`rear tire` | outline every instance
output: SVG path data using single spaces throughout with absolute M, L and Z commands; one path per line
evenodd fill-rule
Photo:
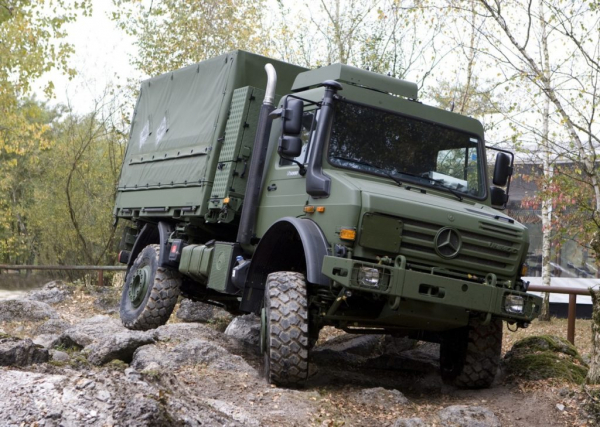
M 264 338 L 263 346 L 265 365 L 265 375 L 268 382 L 279 386 L 294 387 L 302 385 L 308 377 L 308 354 L 309 350 L 308 309 L 307 287 L 304 275 L 293 272 L 277 272 L 269 275 L 267 279 L 265 289 L 263 318 Z
M 165 324 L 168 320 L 179 297 L 181 281 L 179 273 L 159 266 L 160 245 L 153 244 L 145 247 L 138 256 L 127 273 L 126 280 L 121 299 L 120 312 L 121 321 L 126 328 L 136 330 L 149 330 Z
M 494 319 L 487 325 L 483 325 L 480 320 L 473 319 L 467 327 L 448 332 L 442 341 L 440 349 L 440 366 L 442 378 L 446 383 L 462 388 L 474 389 L 489 388 L 494 381 L 500 362 L 502 342 L 502 320 Z

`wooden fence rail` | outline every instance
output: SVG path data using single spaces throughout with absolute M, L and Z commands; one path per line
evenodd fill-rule
M 538 292 L 549 293 L 568 294 L 569 296 L 568 315 L 567 340 L 574 345 L 575 335 L 576 305 L 577 295 L 581 295 L 590 296 L 590 292 L 589 289 L 552 286 L 536 285 L 530 285 L 528 289 L 529 291 Z
M 0 272 L 3 270 L 51 270 L 58 271 L 62 270 L 89 271 L 98 271 L 98 286 L 104 286 L 104 271 L 126 271 L 127 267 L 123 266 L 76 266 L 54 265 L 36 266 L 38 265 L 14 265 L 0 264 Z

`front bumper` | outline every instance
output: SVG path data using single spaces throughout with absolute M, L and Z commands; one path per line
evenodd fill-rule
M 381 294 L 393 298 L 399 298 L 429 303 L 454 309 L 461 308 L 470 311 L 484 313 L 510 321 L 529 322 L 538 316 L 542 305 L 542 298 L 512 289 L 445 276 L 442 271 L 432 269 L 432 273 L 427 273 L 406 269 L 404 257 L 398 257 L 394 265 L 382 265 L 349 259 L 330 256 L 325 256 L 321 273 L 348 289 Z M 361 267 L 375 268 L 380 269 L 380 287 L 365 286 L 358 281 L 358 272 Z M 507 312 L 505 308 L 505 300 L 508 295 L 515 295 L 523 297 L 523 313 L 518 313 Z

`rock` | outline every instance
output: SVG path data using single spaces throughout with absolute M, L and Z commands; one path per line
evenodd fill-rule
M 17 321 L 37 321 L 50 319 L 59 317 L 58 313 L 46 303 L 32 300 L 12 299 L 14 300 L 0 300 L 0 322 Z
M 224 310 L 212 305 L 201 302 L 197 302 L 187 299 L 183 299 L 180 304 L 179 308 L 176 313 L 177 318 L 184 322 L 190 322 L 207 323 L 218 319 L 222 319 L 226 320 L 231 318 L 231 315 Z
M 58 343 L 59 339 L 59 335 L 51 334 L 43 334 L 35 337 L 32 340 L 35 344 L 47 349 L 55 348 L 53 347 Z
M 59 362 L 67 362 L 70 360 L 70 356 L 65 352 L 57 350 L 50 350 L 50 356 L 52 361 Z
M 127 330 L 115 334 L 92 344 L 88 345 L 85 349 L 88 354 L 88 361 L 95 365 L 101 365 L 116 359 L 121 360 L 128 363 L 132 360 L 135 350 L 140 347 L 155 342 L 154 331 L 135 331 Z
M 185 341 L 190 339 L 190 337 L 200 337 L 218 341 L 222 334 L 203 324 L 197 323 L 170 323 L 156 328 L 155 331 L 155 335 L 158 341 Z
M 389 335 L 385 335 L 382 344 L 382 348 L 383 354 L 392 355 L 398 355 L 408 350 L 414 349 L 417 345 L 418 341 L 407 337 L 396 337 Z
M 65 300 L 70 297 L 73 293 L 73 288 L 68 286 L 63 282 L 59 280 L 50 282 L 44 285 L 42 289 L 32 292 L 28 295 L 28 299 L 43 302 L 49 304 L 54 304 L 59 303 Z
M 35 329 L 35 335 L 48 334 L 60 334 L 70 327 L 72 327 L 70 323 L 61 319 L 50 319 Z
M 402 418 L 398 418 L 393 425 L 393 427 L 427 427 L 427 424 L 420 418 L 408 418 L 410 419 Z
M 24 339 L 12 338 L 0 338 L 0 366 L 27 366 L 36 363 L 42 363 L 48 361 L 49 357 L 48 351 L 35 344 L 29 339 Z
M 157 364 L 161 370 L 173 369 L 180 366 L 201 364 L 205 365 L 212 370 L 217 370 L 244 372 L 250 373 L 256 376 L 256 371 L 251 367 L 247 363 L 244 359 L 239 356 L 231 354 L 225 349 L 214 342 L 196 338 L 178 344 L 172 347 L 161 347 L 154 345 L 148 345 L 138 348 L 135 352 L 131 363 L 131 367 L 139 371 L 143 371 L 149 368 L 151 364 Z M 155 369 L 155 365 L 151 366 Z
M 499 420 L 493 412 L 486 408 L 477 406 L 454 405 L 445 408 L 439 411 L 438 414 L 441 422 L 441 426 L 446 427 L 452 427 L 456 426 L 467 427 L 500 427 L 501 425 Z
M 252 313 L 234 318 L 230 324 L 229 324 L 224 333 L 227 335 L 242 341 L 250 345 L 258 346 L 260 341 L 260 331 L 261 327 L 260 318 Z
M 397 351 L 393 349 L 388 353 L 386 352 L 378 356 L 368 360 L 368 366 L 376 369 L 399 370 L 424 373 L 437 372 L 439 369 L 439 344 L 424 342 L 418 344 L 409 350 L 401 351 Z
M 360 366 L 368 359 L 381 355 L 381 348 L 382 336 L 378 335 L 359 335 L 345 334 L 331 339 L 315 347 L 311 353 L 311 357 L 319 364 L 326 364 L 347 365 Z
M 516 342 L 504 358 L 504 364 L 510 377 L 519 377 L 531 380 L 547 379 L 554 378 L 578 384 L 582 384 L 585 380 L 588 368 L 575 347 L 563 338 L 549 335 L 527 337 Z
M 104 340 L 117 333 L 127 331 L 118 321 L 110 317 L 102 315 L 99 315 L 85 320 L 78 324 L 74 325 L 63 332 L 60 337 L 56 345 L 61 345 L 66 348 L 73 347 L 83 348 L 99 340 Z
M 399 391 L 394 389 L 392 390 L 388 390 L 382 387 L 377 387 L 375 388 L 363 389 L 353 394 L 354 399 L 358 402 L 367 405 L 385 406 L 394 405 L 405 405 L 411 402 Z
M 347 334 L 335 337 L 327 341 L 319 346 L 319 350 L 324 351 L 342 352 L 366 357 L 375 355 L 381 348 L 382 336 L 380 335 L 360 335 Z
M 557 410 L 561 411 L 561 412 L 565 410 L 565 405 L 561 404 L 556 404 L 556 406 Z
M 234 427 L 243 425 L 227 415 L 202 402 L 193 402 L 189 403 L 166 391 L 142 382 L 126 382 L 123 374 L 110 375 L 89 373 L 82 375 L 65 367 L 63 375 L 54 375 L 11 370 L 0 370 L 0 418 L 2 426 L 35 425 L 52 427 L 59 426 L 84 426 L 101 427 L 110 425 L 129 426 L 170 426 L 174 425 L 201 426 L 225 425 Z
M 203 401 L 216 410 L 229 416 L 236 421 L 240 422 L 243 426 L 260 426 L 261 424 L 258 420 L 252 417 L 248 412 L 236 405 L 221 400 L 209 399 L 203 399 Z

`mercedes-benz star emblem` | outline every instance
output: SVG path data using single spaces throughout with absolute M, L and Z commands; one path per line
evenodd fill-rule
M 435 237 L 434 242 L 436 252 L 442 257 L 447 258 L 453 258 L 457 256 L 460 250 L 462 243 L 460 235 L 455 229 L 446 227 L 439 230 Z

